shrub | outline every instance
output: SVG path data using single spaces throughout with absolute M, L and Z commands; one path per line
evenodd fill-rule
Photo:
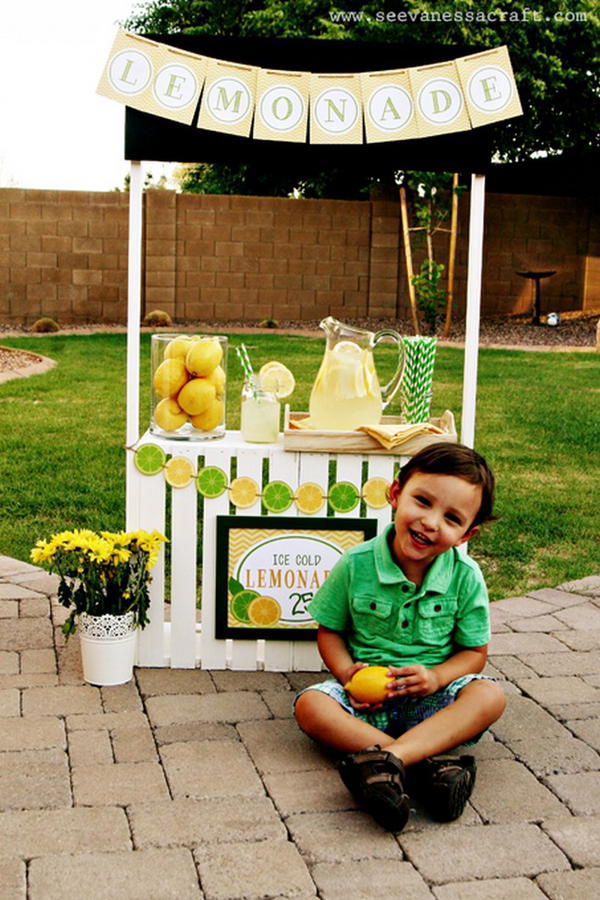
M 147 313 L 144 318 L 142 324 L 145 325 L 155 327 L 168 327 L 173 324 L 170 315 L 166 312 L 158 308 Z
M 42 317 L 34 322 L 30 330 L 34 333 L 45 333 L 56 332 L 60 330 L 58 323 L 54 319 L 47 317 Z

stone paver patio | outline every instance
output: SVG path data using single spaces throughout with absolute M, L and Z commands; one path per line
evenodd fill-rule
M 333 759 L 299 732 L 290 714 L 294 691 L 315 679 L 314 674 L 153 669 L 137 669 L 132 684 L 98 689 L 82 682 L 77 638 L 65 645 L 60 628 L 63 615 L 55 600 L 56 580 L 36 567 L 0 555 L 0 899 L 5 900 L 73 900 L 83 898 L 250 900 L 284 898 L 440 900 L 577 900 L 600 895 L 600 575 L 492 604 L 494 628 L 487 671 L 499 678 L 509 696 L 506 713 L 477 747 L 478 779 L 471 801 L 460 820 L 447 826 L 433 823 L 416 807 L 404 832 L 393 837 L 357 808 L 337 777 Z

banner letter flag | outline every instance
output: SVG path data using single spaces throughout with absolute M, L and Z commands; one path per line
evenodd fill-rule
M 409 74 L 416 110 L 417 123 L 420 137 L 425 137 L 461 131 L 469 130 L 471 126 L 457 69 L 453 60 L 448 62 L 409 69 Z
M 310 102 L 311 106 L 310 125 L 310 142 L 316 144 L 352 144 L 363 143 L 362 126 L 360 82 L 359 76 L 354 74 L 311 74 L 310 85 Z
M 296 142 L 306 142 L 307 136 L 308 105 L 310 82 L 310 74 L 305 72 L 272 71 L 259 68 L 257 79 L 256 104 L 253 134 L 254 139 L 261 139 Z
M 360 78 L 366 134 L 367 143 L 417 138 L 418 134 L 410 85 L 408 70 L 390 70 L 377 72 L 361 73 Z
M 254 108 L 257 72 L 256 67 L 212 59 L 208 59 L 205 84 L 197 127 L 246 137 L 250 136 Z
M 517 91 L 507 47 L 504 46 L 456 60 L 459 75 L 462 83 L 466 101 L 473 127 L 484 125 L 523 114 Z
M 113 99 L 117 99 L 129 106 L 146 112 L 188 124 L 192 122 L 202 86 L 206 64 L 205 58 L 125 32 L 120 30 L 115 40 L 110 57 L 98 86 L 98 93 Z

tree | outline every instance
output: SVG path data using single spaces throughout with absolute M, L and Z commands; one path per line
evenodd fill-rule
M 587 150 L 600 148 L 600 71 L 597 64 L 600 47 L 600 23 L 597 0 L 574 0 L 568 8 L 555 0 L 538 0 L 532 10 L 513 0 L 505 0 L 501 7 L 478 0 L 458 0 L 452 3 L 427 0 L 372 0 L 366 3 L 339 0 L 333 7 L 330 0 L 175 0 L 152 0 L 138 5 L 137 12 L 124 23 L 127 29 L 141 33 L 164 33 L 183 32 L 221 36 L 306 37 L 409 43 L 459 44 L 485 48 L 508 44 L 525 115 L 508 121 L 496 130 L 496 158 L 500 161 L 518 162 L 540 153 L 556 154 L 568 149 Z M 349 187 L 340 173 L 299 173 L 273 180 L 273 173 L 254 165 L 235 167 L 210 164 L 186 175 L 186 190 L 250 193 L 259 191 L 286 195 L 295 190 L 305 196 L 359 196 L 370 186 L 370 177 Z M 394 172 L 381 172 L 376 174 L 379 183 L 393 185 Z

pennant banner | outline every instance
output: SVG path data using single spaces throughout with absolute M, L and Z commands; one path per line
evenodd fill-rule
M 523 114 L 507 48 L 503 46 L 452 61 L 412 68 L 361 73 L 327 74 L 274 70 L 204 57 L 119 30 L 97 88 L 99 94 L 145 112 L 192 125 L 199 105 L 196 127 L 258 139 L 323 144 L 355 144 L 414 139 L 463 131 Z

